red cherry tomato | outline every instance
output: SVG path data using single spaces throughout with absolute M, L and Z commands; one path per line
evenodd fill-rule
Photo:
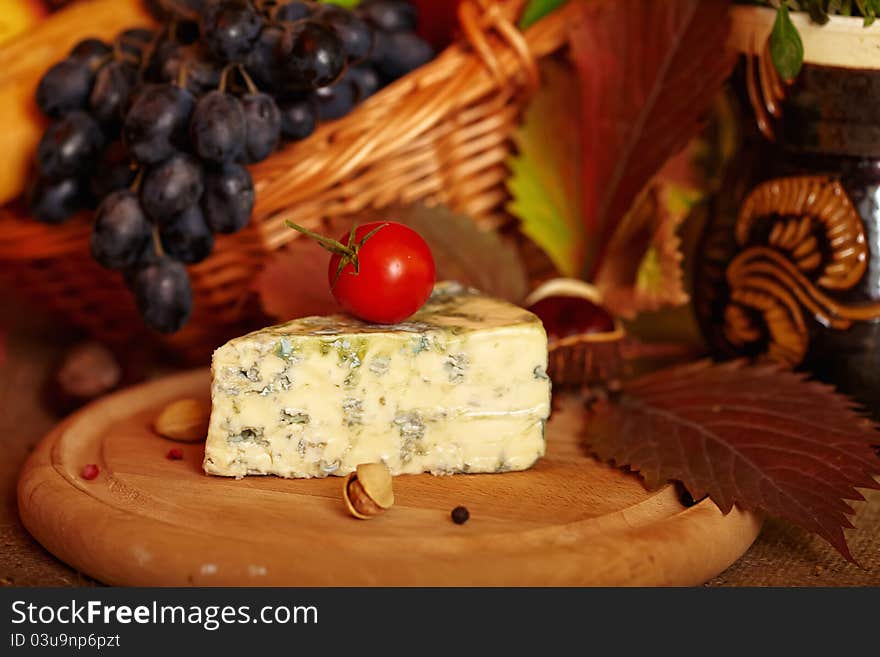
M 418 233 L 405 225 L 393 222 L 372 222 L 359 226 L 356 230 L 353 242 L 357 247 L 358 271 L 350 261 L 339 270 L 342 255 L 333 254 L 328 269 L 328 277 L 333 295 L 339 304 L 348 312 L 366 321 L 389 324 L 403 321 L 417 311 L 431 294 L 435 280 L 435 265 L 429 246 Z M 339 243 L 348 244 L 350 235 L 340 236 Z

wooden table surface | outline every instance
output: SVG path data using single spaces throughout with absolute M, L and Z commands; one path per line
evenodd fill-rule
M 48 409 L 43 399 L 42 390 L 55 361 L 64 348 L 76 342 L 81 336 L 0 293 L 0 329 L 5 335 L 5 360 L 0 366 L 0 483 L 2 502 L 0 508 L 0 584 L 18 586 L 93 586 L 97 583 L 60 562 L 33 540 L 20 524 L 16 508 L 15 488 L 19 468 L 35 444 L 59 420 Z M 761 535 L 746 554 L 725 572 L 708 582 L 706 586 L 853 586 L 880 585 L 880 492 L 870 491 L 867 503 L 860 504 L 855 521 L 857 530 L 849 532 L 850 545 L 861 566 L 848 563 L 822 540 L 780 521 L 768 520 Z

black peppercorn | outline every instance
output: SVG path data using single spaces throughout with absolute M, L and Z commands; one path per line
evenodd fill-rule
M 451 515 L 453 522 L 460 525 L 466 522 L 469 518 L 469 512 L 467 508 L 463 506 L 457 506 L 452 510 Z

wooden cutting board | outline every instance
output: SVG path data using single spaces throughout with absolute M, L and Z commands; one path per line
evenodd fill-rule
M 110 585 L 501 585 L 695 585 L 724 570 L 746 550 L 760 531 L 760 518 L 735 509 L 725 517 L 710 500 L 685 509 L 672 486 L 648 493 L 638 477 L 599 463 L 586 453 L 579 437 L 586 417 L 575 399 L 562 399 L 547 426 L 548 455 L 528 472 L 487 475 L 403 476 L 394 479 L 396 505 L 383 515 L 365 522 L 348 516 L 341 497 L 342 479 L 287 480 L 273 477 L 250 477 L 240 480 L 208 476 L 201 469 L 204 445 L 172 443 L 151 431 L 152 421 L 164 404 L 181 397 L 209 397 L 210 373 L 202 369 L 128 389 L 90 405 L 58 426 L 40 444 L 23 468 L 18 487 L 19 512 L 26 527 L 47 549 L 72 566 Z M 471 520 L 460 526 L 450 521 L 450 510 L 460 504 L 469 508 Z M 98 463 L 101 475 L 91 482 L 79 475 L 86 463 Z M 184 460 L 167 460 L 171 447 L 182 447 Z

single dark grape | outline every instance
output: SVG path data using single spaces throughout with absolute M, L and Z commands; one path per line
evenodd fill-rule
M 158 163 L 174 153 L 178 145 L 185 143 L 189 120 L 194 104 L 194 97 L 189 91 L 172 85 L 163 84 L 148 86 L 136 94 L 134 101 L 125 118 L 123 132 L 127 147 L 137 161 L 146 164 Z
M 337 6 L 330 5 L 321 9 L 315 18 L 321 21 L 332 30 L 342 43 L 348 64 L 353 64 L 362 61 L 370 54 L 373 44 L 373 30 L 371 26 L 352 12 Z
M 225 61 L 240 61 L 250 50 L 257 38 L 262 27 L 262 20 L 248 0 L 208 0 L 201 14 L 200 27 L 203 40 L 218 58 Z
M 389 82 L 397 79 L 416 69 L 431 60 L 435 54 L 431 45 L 414 33 L 406 32 L 387 34 L 387 42 L 384 47 L 381 59 L 378 64 L 378 68 L 384 79 Z
M 217 163 L 229 162 L 240 156 L 244 150 L 246 134 L 245 115 L 240 101 L 236 97 L 216 89 L 200 98 L 192 115 L 190 126 L 190 138 L 195 152 L 203 159 Z
M 109 123 L 122 119 L 124 110 L 128 104 L 128 98 L 137 83 L 138 74 L 136 69 L 128 63 L 114 61 L 107 64 L 98 71 L 91 92 L 89 100 L 89 107 L 92 115 L 100 122 Z
M 283 77 L 282 39 L 285 32 L 282 27 L 275 25 L 267 25 L 262 31 L 244 61 L 245 69 L 258 86 L 266 90 L 280 89 L 283 85 Z
M 69 58 L 78 60 L 84 64 L 93 72 L 104 63 L 109 60 L 112 50 L 111 46 L 99 39 L 93 38 L 87 38 L 77 43 L 72 49 L 69 54 Z
M 115 141 L 105 147 L 95 166 L 90 182 L 90 189 L 95 198 L 102 199 L 113 191 L 128 188 L 133 181 L 136 173 L 130 154 L 121 141 Z
M 244 160 L 249 163 L 259 162 L 267 158 L 276 148 L 281 136 L 281 113 L 274 99 L 266 93 L 245 94 L 241 100 L 245 118 L 246 134 L 244 153 Z
M 74 111 L 52 122 L 45 131 L 37 147 L 37 167 L 44 178 L 51 180 L 60 180 L 66 178 L 88 175 L 98 157 L 103 146 L 103 135 L 97 122 L 84 112 Z
M 92 256 L 102 266 L 112 269 L 124 269 L 135 265 L 140 259 L 142 253 L 152 240 L 152 225 L 145 213 L 136 194 L 126 189 L 113 191 L 102 201 L 96 212 L 90 243 Z
M 84 207 L 84 196 L 78 180 L 71 178 L 53 182 L 37 177 L 31 184 L 27 196 L 28 205 L 31 215 L 39 221 L 50 224 L 58 224 L 69 218 Z
M 341 118 L 349 113 L 353 108 L 356 102 L 357 92 L 356 88 L 352 81 L 346 76 L 334 85 L 317 89 L 314 93 L 320 119 L 325 121 Z
M 315 11 L 315 7 L 314 3 L 297 0 L 288 2 L 276 3 L 276 6 L 272 9 L 271 14 L 274 21 L 279 22 L 294 22 L 308 17 Z
M 158 78 L 162 81 L 172 83 L 180 83 L 194 94 L 198 96 L 218 87 L 221 79 L 222 68 L 214 58 L 204 49 L 195 45 L 185 48 L 178 49 L 174 54 L 164 61 L 163 68 L 158 74 Z
M 404 0 L 365 0 L 357 8 L 358 13 L 367 21 L 376 27 L 387 32 L 398 32 L 415 31 L 417 24 L 418 16 L 416 7 Z
M 203 192 L 203 172 L 199 161 L 186 153 L 177 153 L 164 161 L 148 169 L 143 180 L 141 190 L 141 201 L 148 215 L 156 222 L 160 224 L 198 202 Z
M 163 333 L 173 333 L 183 327 L 191 316 L 193 304 L 192 289 L 188 273 L 184 265 L 168 257 L 160 257 L 154 262 L 129 274 L 127 280 L 134 295 L 137 306 L 146 324 L 152 328 Z
M 202 207 L 207 224 L 215 233 L 232 233 L 242 229 L 247 225 L 253 208 L 255 195 L 252 178 L 246 168 L 237 164 L 228 164 L 222 167 L 207 172 L 205 178 L 205 189 L 202 201 Z
M 52 118 L 57 118 L 71 111 L 84 108 L 87 102 L 94 76 L 87 62 L 79 59 L 67 58 L 51 66 L 39 81 L 36 92 L 36 103 L 40 110 L 46 115 Z
M 356 93 L 356 102 L 361 102 L 375 93 L 381 88 L 382 84 L 379 73 L 372 66 L 366 65 L 361 65 L 349 69 L 347 76 L 355 87 Z
M 160 238 L 163 249 L 167 255 L 183 263 L 192 264 L 202 261 L 210 255 L 214 244 L 214 235 L 206 223 L 199 205 L 193 205 L 166 221 L 160 228 Z
M 288 81 L 292 86 L 311 89 L 331 85 L 344 70 L 346 58 L 342 42 L 330 29 L 313 20 L 305 20 L 291 25 L 285 31 L 280 45 L 283 71 Z
M 318 120 L 317 109 L 313 101 L 308 100 L 294 99 L 279 102 L 279 109 L 281 113 L 281 125 L 282 135 L 288 140 L 301 140 L 311 135 L 316 128 Z

